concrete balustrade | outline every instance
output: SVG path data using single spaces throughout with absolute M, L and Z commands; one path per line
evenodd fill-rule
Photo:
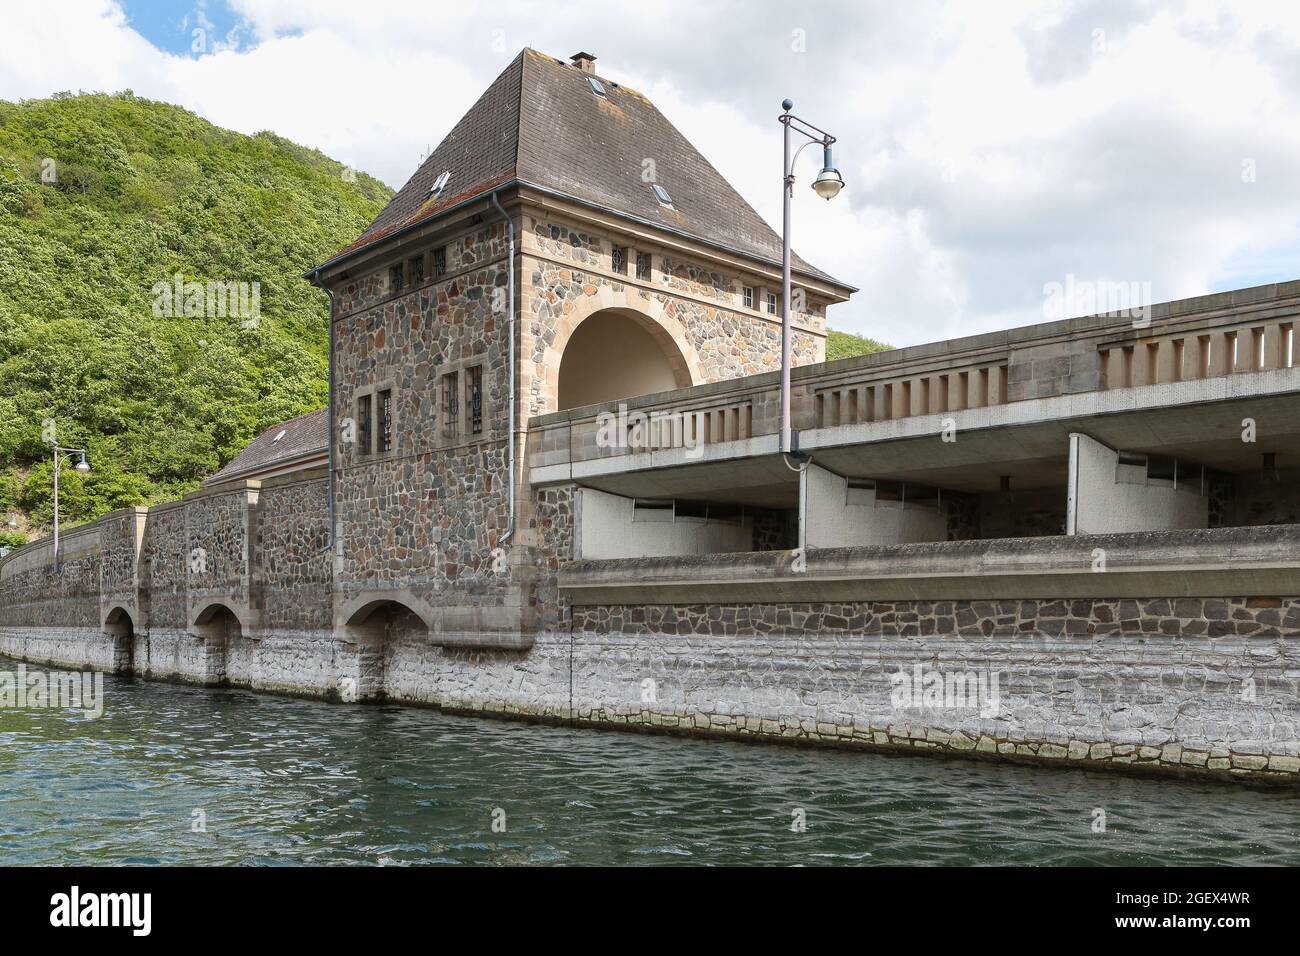
M 1295 322 L 1289 317 L 1274 317 L 1261 322 L 1254 321 L 1217 326 L 1208 331 L 1198 328 L 1126 342 L 1107 343 L 1099 348 L 1105 370 L 1104 385 L 1107 389 L 1121 388 L 1213 378 L 1230 374 L 1295 368 L 1294 341 Z

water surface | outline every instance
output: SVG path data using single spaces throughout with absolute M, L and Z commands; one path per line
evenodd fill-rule
M 414 708 L 336 705 L 229 690 L 209 690 L 106 676 L 106 714 L 92 721 L 72 711 L 0 710 L 0 864 L 767 864 L 1300 864 L 1300 799 L 1288 793 L 1101 773 L 587 730 L 455 716 Z M 1092 831 L 1097 808 L 1106 812 L 1106 832 Z M 807 830 L 793 832 L 800 810 Z

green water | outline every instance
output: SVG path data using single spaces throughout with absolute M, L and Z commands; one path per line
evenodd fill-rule
M 109 677 L 104 717 L 90 721 L 72 711 L 0 710 L 0 864 L 1074 864 L 1299 864 L 1300 798 L 1276 792 L 1063 770 L 582 730 L 452 716 L 421 709 L 346 706 Z M 1092 831 L 1096 808 L 1106 812 L 1106 832 Z M 802 810 L 807 830 L 794 832 L 795 810 Z M 206 832 L 194 832 L 197 810 L 206 818 Z

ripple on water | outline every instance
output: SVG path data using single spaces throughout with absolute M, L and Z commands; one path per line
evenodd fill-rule
M 11 864 L 466 864 L 753 864 L 786 865 L 939 864 L 1300 864 L 1300 801 L 1290 794 L 1075 771 L 603 732 L 468 718 L 397 707 L 340 707 L 309 701 L 125 680 L 106 677 L 106 712 L 98 721 L 22 711 L 0 734 L 0 862 Z M 1106 832 L 1091 830 L 1097 808 L 1106 811 Z

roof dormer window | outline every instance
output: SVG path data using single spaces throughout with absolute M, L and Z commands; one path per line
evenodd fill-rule
M 666 208 L 673 208 L 671 197 L 665 188 L 658 184 L 652 184 L 652 189 L 658 202 Z

